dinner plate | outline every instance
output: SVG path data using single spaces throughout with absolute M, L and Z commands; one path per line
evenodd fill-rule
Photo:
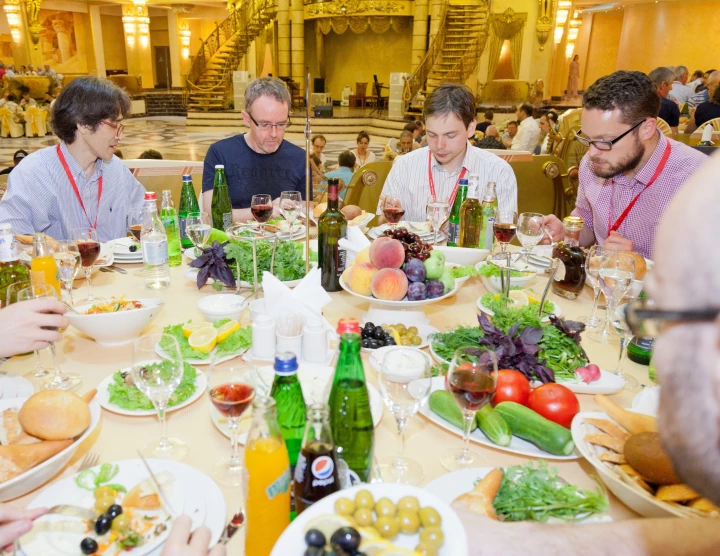
M 421 507 L 433 506 L 440 515 L 444 542 L 437 554 L 441 556 L 459 556 L 469 554 L 468 540 L 465 528 L 455 511 L 438 497 L 421 487 L 389 483 L 376 483 L 374 484 L 362 484 L 336 492 L 320 500 L 301 513 L 282 534 L 271 551 L 271 556 L 302 556 L 306 548 L 304 540 L 305 532 L 309 522 L 320 515 L 335 513 L 334 506 L 337 499 L 342 498 L 353 499 L 359 490 L 368 490 L 376 501 L 385 497 L 396 503 L 403 497 L 408 496 L 417 497 Z M 419 533 L 410 535 L 400 534 L 391 542 L 396 546 L 411 551 L 419 544 Z
M 5 376 L 0 376 L 0 399 L 7 400 L 17 398 L 26 398 L 31 396 L 34 392 L 34 388 L 31 382 L 21 376 L 3 375 Z
M 367 211 L 359 220 L 355 221 L 349 221 L 347 226 L 353 226 L 362 227 L 368 224 L 376 215 Z
M 437 298 L 414 301 L 409 301 L 406 296 L 403 300 L 397 301 L 392 301 L 379 299 L 371 296 L 365 296 L 352 291 L 341 275 L 339 282 L 341 286 L 345 291 L 354 296 L 378 305 L 396 307 L 400 308 L 413 307 L 431 304 L 451 297 L 457 294 L 458 291 L 462 284 L 456 281 L 455 286 L 451 291 Z
M 215 482 L 207 476 L 189 465 L 165 459 L 147 459 L 148 464 L 156 476 L 162 473 L 170 473 L 175 480 L 164 488 L 171 508 L 179 514 L 189 515 L 192 520 L 192 530 L 205 524 L 211 531 L 210 545 L 217 543 L 223 531 L 226 517 L 226 508 L 223 494 Z M 21 550 L 19 554 L 26 556 L 52 556 L 78 555 L 80 541 L 88 535 L 86 526 L 80 519 L 58 514 L 44 515 L 35 520 L 33 530 L 20 539 Z M 27 508 L 48 507 L 63 504 L 92 508 L 94 501 L 93 493 L 78 486 L 75 481 L 75 476 L 70 476 L 56 482 L 45 489 L 29 504 Z M 115 484 L 122 484 L 128 490 L 148 478 L 148 472 L 140 459 L 118 461 L 119 473 L 110 481 Z M 129 556 L 158 555 L 169 533 L 171 523 L 163 534 L 153 538 L 151 542 L 121 554 Z M 162 509 L 155 512 L 168 516 Z M 97 472 L 99 466 L 91 469 Z
M 537 458 L 560 460 L 575 460 L 582 456 L 575 450 L 570 456 L 562 456 L 551 454 L 543 450 L 531 443 L 512 435 L 510 446 L 499 446 L 491 442 L 479 428 L 473 431 L 470 435 L 470 440 L 478 444 L 501 451 Z M 452 433 L 460 438 L 463 436 L 463 431 L 451 424 L 435 413 L 429 407 L 428 403 L 421 408 L 419 412 L 431 421 Z M 431 392 L 445 389 L 445 377 L 433 377 Z M 458 449 L 460 446 L 460 441 L 458 441 Z
M 327 402 L 332 384 L 332 379 L 334 375 L 334 368 L 328 366 L 300 363 L 297 374 L 305 399 L 306 405 L 316 402 Z M 272 365 L 267 365 L 254 370 L 250 370 L 243 376 L 243 380 L 254 386 L 259 392 L 270 392 L 275 374 Z M 381 421 L 384 409 L 384 403 L 378 390 L 370 384 L 366 384 L 369 396 L 371 413 L 373 418 L 373 424 L 376 428 Z M 213 405 L 210 410 L 212 422 L 221 433 L 230 438 L 226 420 Z M 239 441 L 244 444 L 247 438 L 251 420 L 252 409 L 251 408 L 241 417 Z
M 429 229 L 427 221 L 423 222 L 415 222 L 401 221 L 397 224 L 397 228 L 406 228 L 409 232 L 420 236 L 424 242 L 426 237 L 432 239 L 434 235 L 433 231 Z M 386 230 L 391 229 L 391 225 L 386 223 L 379 226 L 374 227 L 369 230 L 367 234 L 370 239 L 375 239 L 384 233 Z M 438 235 L 438 239 L 440 242 L 440 236 L 444 235 L 441 231 Z
M 114 372 L 102 381 L 97 387 L 97 395 L 100 406 L 107 410 L 117 414 L 129 416 L 153 416 L 157 414 L 156 409 L 146 410 L 130 410 L 122 408 L 110 402 L 110 393 L 108 389 L 113 380 Z M 188 398 L 179 404 L 167 407 L 166 414 L 189 405 L 203 395 L 207 386 L 207 377 L 200 371 L 196 369 L 197 375 L 195 381 L 195 392 Z M 131 367 L 130 366 L 116 372 L 131 371 Z
M 218 364 L 231 360 L 241 355 L 247 351 L 246 347 L 222 357 L 214 361 Z M 209 365 L 212 361 L 212 356 L 209 354 L 207 359 L 183 358 L 184 361 L 191 365 Z M 159 342 L 155 347 L 155 353 L 165 359 L 171 359 L 168 353 L 160 347 Z
M 454 500 L 460 496 L 472 490 L 478 482 L 486 476 L 494 468 L 470 468 L 459 470 L 442 475 L 431 481 L 423 487 L 424 490 L 434 495 L 445 503 L 451 505 Z M 584 519 L 573 522 L 567 522 L 557 518 L 549 520 L 548 523 L 579 525 L 585 524 L 613 522 L 612 518 L 608 515 L 604 513 L 602 514 L 592 514 Z

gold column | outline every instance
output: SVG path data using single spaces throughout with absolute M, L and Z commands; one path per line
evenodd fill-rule
M 304 17 L 303 0 L 291 0 L 291 48 L 292 70 L 292 78 L 299 86 L 301 95 L 304 95 L 306 76 L 304 49 Z
M 171 82 L 171 86 L 175 88 L 181 88 L 183 84 L 181 77 L 181 67 L 180 44 L 179 27 L 177 11 L 170 9 L 167 14 L 168 24 L 169 51 L 170 55 Z
M 106 77 L 106 70 L 104 54 L 104 49 L 101 24 L 100 7 L 96 5 L 91 5 L 89 8 L 89 15 L 93 47 L 95 56 L 96 70 L 99 77 Z
M 441 13 L 442 12 L 443 0 L 431 0 L 430 13 L 431 20 L 430 23 L 430 42 L 438 32 L 439 28 Z
M 277 36 L 278 66 L 277 68 L 278 76 L 286 77 L 291 75 L 291 53 L 290 36 L 290 0 L 278 0 L 277 25 Z
M 426 51 L 428 27 L 427 21 L 428 9 L 428 0 L 414 0 L 413 27 L 412 49 L 411 58 L 411 71 L 415 70 L 425 55 Z

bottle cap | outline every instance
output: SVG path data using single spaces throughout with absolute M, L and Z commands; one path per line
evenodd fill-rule
M 183 175 L 182 177 L 182 181 L 192 181 L 192 176 L 190 175 Z
M 276 355 L 275 359 L 274 368 L 275 372 L 281 374 L 291 374 L 297 372 L 298 367 L 296 355 L 291 352 L 283 352 Z
M 568 216 L 563 219 L 563 223 L 564 227 L 570 230 L 581 230 L 584 224 L 584 219 L 580 217 L 572 216 Z
M 218 169 L 224 169 L 224 165 L 215 165 L 215 169 L 217 170 Z
M 468 185 L 468 180 L 467 178 L 463 178 L 459 180 L 459 185 Z
M 345 318 L 339 320 L 336 332 L 339 336 L 345 333 L 351 333 L 360 334 L 361 332 L 360 326 L 356 318 Z
M 147 201 L 152 200 L 150 201 L 155 201 L 157 200 L 156 193 L 151 191 L 152 192 L 146 192 L 144 196 L 144 200 Z

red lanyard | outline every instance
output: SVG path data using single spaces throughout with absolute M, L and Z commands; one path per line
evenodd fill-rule
M 654 173 L 642 191 L 640 191 L 628 205 L 612 226 L 611 227 L 611 222 L 613 210 L 612 201 L 608 220 L 608 235 L 612 232 L 617 231 L 621 225 L 625 220 L 641 195 L 649 188 L 652 186 L 664 168 L 667 162 L 671 152 L 671 145 L 669 141 L 663 155 Z M 613 198 L 614 196 L 614 183 L 613 181 Z
M 432 154 L 433 153 L 429 152 L 428 161 L 428 172 L 429 184 L 430 192 L 432 196 L 433 202 L 437 202 L 436 191 L 434 181 L 431 170 L 432 162 Z M 454 187 L 448 200 L 448 206 L 452 207 L 455 198 L 458 190 L 459 185 L 459 181 L 463 178 L 467 171 L 467 169 L 463 167 L 456 182 Z
M 99 211 L 100 202 L 102 194 L 103 184 L 102 175 L 98 181 L 98 194 L 95 224 L 90 224 L 90 220 L 88 216 L 82 199 L 75 181 L 59 145 L 57 147 L 57 152 L 62 165 L 83 211 L 84 212 L 89 224 L 93 229 L 97 229 L 97 222 Z

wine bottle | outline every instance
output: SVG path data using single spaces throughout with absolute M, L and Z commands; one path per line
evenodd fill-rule
M 478 176 L 471 175 L 468 184 L 468 192 L 467 197 L 461 206 L 460 215 L 460 232 L 458 246 L 468 248 L 476 248 L 480 247 L 480 236 L 483 229 L 483 219 L 482 206 L 478 198 L 479 194 L 479 181 Z
M 461 179 L 459 182 L 458 191 L 450 212 L 449 220 L 447 246 L 458 246 L 460 227 L 460 211 L 463 203 L 467 197 L 468 189 L 468 183 L 467 179 Z
M 339 209 L 338 197 L 339 179 L 330 177 L 327 188 L 328 194 L 327 207 L 318 220 L 318 259 L 321 272 L 321 285 L 327 292 L 341 291 L 340 277 L 345 269 L 346 263 L 346 250 L 339 248 L 339 240 L 346 237 L 347 229 L 347 220 Z

